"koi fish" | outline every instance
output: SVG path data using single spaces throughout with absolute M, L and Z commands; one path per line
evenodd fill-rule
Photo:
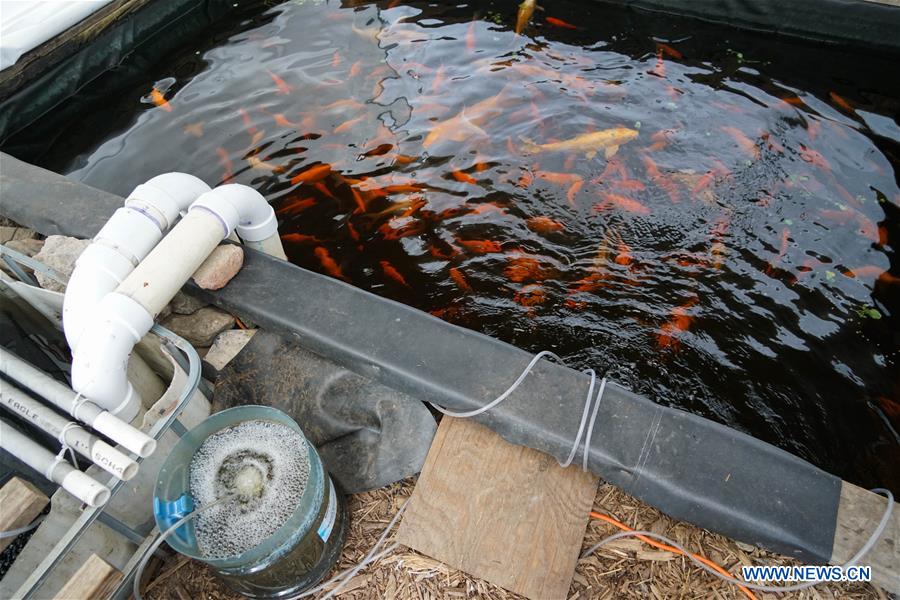
M 300 213 L 315 205 L 317 202 L 315 198 L 309 197 L 282 204 L 275 212 L 280 215 L 292 216 Z
M 169 103 L 165 98 L 164 94 L 159 90 L 155 87 L 152 87 L 150 94 L 150 98 L 154 105 L 158 107 L 163 109 L 168 112 L 173 112 L 173 109 Z
M 340 52 L 336 50 L 333 55 L 331 64 L 333 68 L 338 68 L 341 63 L 341 57 Z
M 620 237 L 618 244 L 618 253 L 614 260 L 615 263 L 624 266 L 628 266 L 632 264 L 633 260 L 631 253 L 631 249 Z
M 831 168 L 830 165 L 823 155 L 816 151 L 807 147 L 801 143 L 800 145 L 801 150 L 799 154 L 801 159 L 823 170 L 830 172 Z
M 468 251 L 475 254 L 480 254 L 497 253 L 502 252 L 502 248 L 500 244 L 491 240 L 463 240 L 457 238 L 457 242 Z
M 831 100 L 847 113 L 855 115 L 856 114 L 855 110 L 852 105 L 835 92 L 831 91 L 829 94 Z
M 362 67 L 362 61 L 355 61 L 351 66 L 348 73 L 349 78 L 353 78 L 357 76 L 361 73 Z
M 332 258 L 327 249 L 322 246 L 317 246 L 314 250 L 314 254 L 318 259 L 324 270 L 331 276 L 339 279 L 346 280 L 346 278 L 337 262 Z
M 297 185 L 301 183 L 313 183 L 321 180 L 327 177 L 331 172 L 331 165 L 326 163 L 312 166 L 292 178 L 290 183 L 293 185 Z
M 282 127 L 289 128 L 297 128 L 298 124 L 293 123 L 282 114 L 280 113 L 275 113 L 271 115 L 276 124 Z
M 499 105 L 505 88 L 496 95 L 481 101 L 470 107 L 464 108 L 455 116 L 434 126 L 423 142 L 423 146 L 428 148 L 440 139 L 445 138 L 459 143 L 475 135 L 485 136 L 487 135 L 480 126 L 502 114 Z
M 348 120 L 336 126 L 333 132 L 336 134 L 344 133 L 350 130 L 357 124 L 363 120 L 363 117 L 357 117 Z
M 276 174 L 284 172 L 285 168 L 284 166 L 277 166 L 266 162 L 254 156 L 248 156 L 246 159 L 252 168 L 267 171 Z
M 467 50 L 469 54 L 473 54 L 475 50 L 476 46 L 476 36 L 475 34 L 476 22 L 474 18 L 467 29 L 465 40 Z
M 530 284 L 525 286 L 515 294 L 514 301 L 527 308 L 531 309 L 536 306 L 543 304 L 547 298 L 543 287 L 538 284 Z M 529 315 L 534 312 L 529 309 Z
M 219 146 L 216 151 L 220 164 L 224 169 L 222 180 L 224 182 L 230 181 L 233 177 L 233 164 L 226 150 Z
M 608 160 L 618 152 L 620 146 L 634 139 L 638 136 L 638 131 L 622 127 L 617 127 L 595 132 L 582 134 L 568 140 L 543 144 L 537 144 L 523 137 L 524 146 L 527 153 L 554 152 L 583 152 L 588 160 L 592 160 L 599 150 L 604 150 L 604 155 Z
M 387 261 L 381 259 L 380 263 L 382 270 L 386 276 L 402 286 L 409 288 L 410 287 L 400 272 Z
M 363 153 L 359 156 L 366 157 L 371 157 L 382 156 L 386 154 L 392 150 L 394 146 L 388 143 L 384 143 L 379 145 L 374 148 Z
M 724 126 L 719 128 L 733 138 L 738 145 L 743 150 L 752 156 L 754 160 L 759 160 L 760 152 L 755 142 L 740 130 L 734 127 L 728 126 Z
M 462 182 L 472 184 L 477 184 L 477 180 L 470 175 L 460 170 L 455 170 L 451 172 L 451 176 L 456 180 Z
M 282 241 L 297 244 L 320 244 L 321 240 L 314 236 L 298 233 L 289 233 L 281 236 Z
M 470 293 L 473 291 L 463 274 L 457 267 L 450 267 L 449 272 L 450 276 L 454 282 L 460 289 L 462 291 L 466 293 Z
M 432 94 L 437 94 L 440 90 L 445 79 L 444 73 L 445 69 L 443 62 L 438 68 L 432 81 L 431 90 Z
M 291 93 L 292 89 L 284 80 L 274 73 L 269 70 L 266 71 L 275 84 L 278 90 L 278 93 L 282 95 L 287 95 Z
M 504 271 L 504 275 L 511 281 L 518 283 L 522 283 L 528 281 L 540 281 L 552 277 L 554 274 L 553 270 L 543 267 L 537 259 L 529 256 L 518 256 L 510 260 L 508 265 Z
M 673 59 L 682 59 L 683 57 L 682 53 L 673 47 L 661 42 L 656 42 L 656 46 L 658 51 Z
M 183 129 L 185 133 L 194 137 L 199 138 L 203 136 L 203 122 L 193 123 L 184 125 Z
M 516 35 L 520 35 L 524 29 L 529 23 L 537 6 L 536 0 L 525 0 L 519 5 L 518 9 L 515 30 Z
M 696 296 L 671 311 L 671 319 L 661 327 L 660 331 L 657 336 L 657 344 L 660 349 L 667 348 L 671 348 L 676 349 L 680 347 L 680 343 L 677 337 L 680 334 L 688 331 L 693 322 L 693 316 L 688 315 L 687 311 L 699 301 Z
M 596 212 L 601 212 L 611 205 L 631 213 L 649 215 L 651 210 L 638 201 L 616 194 L 604 193 L 600 195 L 605 201 L 597 204 L 593 207 Z
M 544 234 L 561 231 L 565 229 L 564 224 L 549 217 L 543 216 L 538 216 L 527 219 L 526 223 L 527 227 L 533 231 Z
M 547 23 L 556 27 L 567 29 L 574 30 L 578 29 L 578 27 L 558 18 L 548 16 L 545 20 Z

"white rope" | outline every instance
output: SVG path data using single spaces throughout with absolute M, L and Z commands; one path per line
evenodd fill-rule
M 583 446 L 582 469 L 588 471 L 591 440 L 596 419 L 606 386 L 607 382 L 605 377 L 601 379 L 599 390 L 595 398 L 594 391 L 597 377 L 595 371 L 590 368 L 582 371 L 591 378 L 584 405 L 581 420 L 571 449 L 566 459 L 558 464 L 564 468 L 572 464 L 580 446 Z M 511 386 L 496 398 L 482 407 L 468 411 L 451 411 L 433 403 L 429 404 L 444 415 L 459 418 L 470 418 L 484 413 L 492 409 L 508 398 L 519 386 L 540 360 L 545 357 L 551 358 L 564 366 L 568 366 L 562 359 L 553 352 L 544 350 L 536 354 Z

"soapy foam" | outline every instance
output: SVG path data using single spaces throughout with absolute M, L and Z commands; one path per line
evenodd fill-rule
M 202 506 L 226 495 L 235 494 L 235 499 L 221 504 L 198 516 L 195 527 L 199 549 L 206 558 L 222 558 L 239 554 L 259 544 L 276 531 L 293 513 L 305 489 L 309 474 L 309 457 L 307 444 L 301 435 L 286 425 L 270 421 L 247 421 L 219 431 L 205 440 L 193 457 L 190 469 L 190 489 L 197 505 Z

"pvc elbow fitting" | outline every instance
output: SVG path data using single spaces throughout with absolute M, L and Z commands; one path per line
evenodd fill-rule
M 136 416 L 140 408 L 140 399 L 127 377 L 127 363 L 134 346 L 153 326 L 153 318 L 146 309 L 129 297 L 116 293 L 106 295 L 96 307 L 85 329 L 91 333 L 81 340 L 73 359 L 71 372 L 73 389 L 125 421 L 130 421 Z
M 159 175 L 136 187 L 125 201 L 125 206 L 130 207 L 145 213 L 148 217 L 156 221 L 161 231 L 164 232 L 171 228 L 182 212 L 188 209 L 197 198 L 211 189 L 208 185 L 195 176 L 178 172 L 172 172 Z
M 239 184 L 227 184 L 218 187 L 211 191 L 203 194 L 192 204 L 190 210 L 204 209 L 216 215 L 223 225 L 223 238 L 227 237 L 235 230 L 244 242 L 260 242 L 278 234 L 278 225 L 274 210 L 260 193 L 250 187 Z

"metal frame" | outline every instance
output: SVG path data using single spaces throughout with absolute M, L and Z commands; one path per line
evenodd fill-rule
M 25 599 L 34 598 L 53 570 L 77 543 L 94 521 L 99 520 L 130 542 L 138 544 L 138 548 L 127 564 L 123 579 L 115 591 L 114 595 L 127 588 L 133 578 L 135 569 L 158 534 L 146 536 L 104 512 L 110 501 L 100 507 L 86 507 L 79 516 L 44 559 L 22 584 L 16 593 L 16 597 Z M 187 341 L 155 323 L 151 331 L 162 339 L 165 349 L 187 373 L 187 380 L 179 395 L 174 410 L 155 423 L 147 433 L 157 441 L 170 429 L 180 437 L 187 431 L 178 418 L 198 388 L 201 380 L 201 362 L 199 354 Z M 41 273 L 65 285 L 69 279 L 43 263 L 0 244 L 0 256 L 7 264 L 16 263 Z M 129 483 L 113 477 L 107 483 L 112 497 Z M 131 455 L 140 464 L 144 459 Z M 12 268 L 18 276 L 21 269 Z M 30 284 L 30 277 L 22 281 Z

